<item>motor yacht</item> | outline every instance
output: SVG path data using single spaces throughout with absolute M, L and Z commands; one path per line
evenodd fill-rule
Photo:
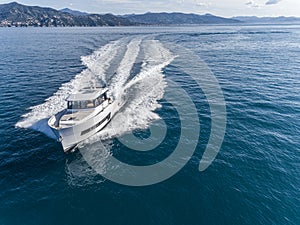
M 116 101 L 112 98 L 108 98 L 108 87 L 86 87 L 73 94 L 70 94 L 67 98 L 67 108 L 54 115 L 48 120 L 48 124 L 53 131 L 58 140 L 61 142 L 64 152 L 67 152 L 75 149 L 80 142 L 90 137 L 105 127 L 109 122 L 116 111 Z

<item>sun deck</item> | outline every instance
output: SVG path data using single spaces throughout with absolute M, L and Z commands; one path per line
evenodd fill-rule
M 63 115 L 60 121 L 62 124 L 62 122 L 75 121 L 79 121 L 86 117 L 94 111 L 92 110 L 85 110 L 83 111 L 79 111 Z

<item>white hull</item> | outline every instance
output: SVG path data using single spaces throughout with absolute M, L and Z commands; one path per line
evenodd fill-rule
M 50 126 L 60 142 L 61 142 L 64 152 L 70 151 L 76 147 L 78 143 L 90 137 L 105 127 L 109 122 L 116 112 L 117 108 L 117 104 L 115 100 L 107 105 L 104 109 L 101 107 L 96 108 L 93 112 L 81 121 L 71 126 L 64 127 L 60 126 L 58 127 L 54 125 L 57 121 L 57 115 L 53 116 L 49 119 L 48 124 Z

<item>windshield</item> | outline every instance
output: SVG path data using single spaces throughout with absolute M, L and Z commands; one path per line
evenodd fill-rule
M 68 109 L 84 109 L 93 108 L 95 107 L 94 100 L 87 100 L 85 101 L 68 101 Z
M 100 105 L 106 100 L 107 100 L 107 96 L 106 93 L 104 93 L 96 99 L 92 100 L 76 101 L 68 101 L 68 109 L 85 109 L 94 108 Z

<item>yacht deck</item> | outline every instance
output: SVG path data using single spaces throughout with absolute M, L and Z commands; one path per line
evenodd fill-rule
M 82 110 L 72 113 L 70 113 L 63 115 L 61 119 L 60 120 L 60 124 L 62 124 L 60 125 L 73 124 L 75 120 L 75 122 L 80 121 L 92 113 L 95 110 Z

